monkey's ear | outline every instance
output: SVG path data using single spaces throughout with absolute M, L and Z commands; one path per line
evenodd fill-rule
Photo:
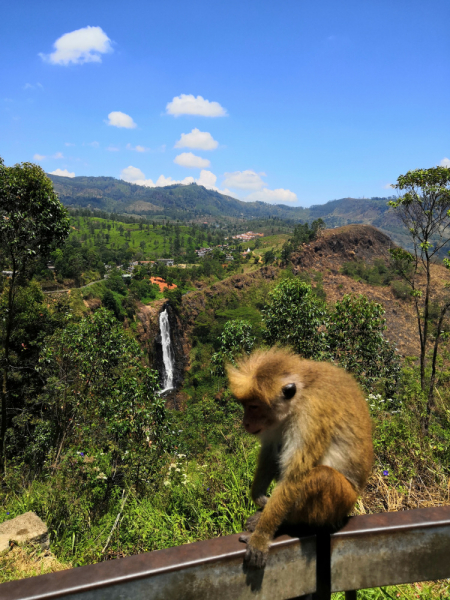
M 284 386 L 283 385 L 282 391 L 283 395 L 286 400 L 288 400 L 292 399 L 296 392 L 296 385 L 295 383 L 291 383 Z

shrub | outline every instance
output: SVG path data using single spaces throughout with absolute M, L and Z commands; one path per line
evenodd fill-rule
M 35 403 L 41 416 L 36 419 L 42 424 L 35 431 L 41 431 L 49 459 L 56 465 L 62 456 L 64 464 L 71 464 L 79 453 L 92 455 L 105 454 L 107 465 L 103 469 L 105 485 L 111 487 L 125 478 L 134 484 L 150 482 L 158 475 L 158 466 L 164 454 L 172 446 L 172 433 L 166 418 L 163 399 L 156 393 L 158 388 L 158 374 L 142 364 L 142 353 L 135 341 L 124 332 L 121 326 L 107 310 L 101 308 L 91 316 L 69 325 L 47 339 L 39 361 L 39 372 L 46 381 L 45 389 Z M 91 478 L 97 487 L 100 483 L 95 479 Z M 51 428 L 51 443 L 47 442 Z
M 256 339 L 253 333 L 252 326 L 249 322 L 242 319 L 226 322 L 224 330 L 220 338 L 220 350 L 213 355 L 211 361 L 213 365 L 212 371 L 217 374 L 224 375 L 224 366 L 226 362 L 230 362 L 234 364 L 237 357 L 244 353 L 249 354 L 253 348 Z
M 393 293 L 395 297 L 402 300 L 406 300 L 411 298 L 411 288 L 404 282 L 399 280 L 395 280 L 391 282 L 391 286 Z
M 397 386 L 400 369 L 400 363 L 393 346 L 384 338 L 383 333 L 386 328 L 383 307 L 379 304 L 369 300 L 363 295 L 357 296 L 345 295 L 342 300 L 337 302 L 330 316 L 330 320 L 327 331 L 329 350 L 334 360 L 346 369 L 354 374 L 366 389 L 372 390 L 382 382 L 386 396 L 393 395 Z
M 263 310 L 263 321 L 266 326 L 265 340 L 269 344 L 281 343 L 291 345 L 296 352 L 307 358 L 318 358 L 325 352 L 327 344 L 325 333 L 325 328 L 328 317 L 325 304 L 315 296 L 310 285 L 296 279 L 286 279 L 276 286 L 270 296 L 269 302 Z

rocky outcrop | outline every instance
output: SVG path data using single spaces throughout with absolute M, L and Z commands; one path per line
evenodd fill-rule
M 154 366 L 156 357 L 155 356 L 155 347 L 154 342 L 159 332 L 159 314 L 167 300 L 159 300 L 150 305 L 146 305 L 139 303 L 136 312 L 136 323 L 137 327 L 136 336 L 141 348 L 143 348 L 149 361 L 150 365 Z
M 376 259 L 387 259 L 389 255 L 389 249 L 397 245 L 386 235 L 371 225 L 351 225 L 334 229 L 326 230 L 320 238 L 309 244 L 304 244 L 301 250 L 293 255 L 292 262 L 296 267 L 311 268 L 318 270 L 325 268 L 339 270 L 344 262 L 355 260 L 362 260 L 370 264 Z

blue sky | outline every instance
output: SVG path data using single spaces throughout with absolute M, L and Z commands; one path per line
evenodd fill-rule
M 28 1 L 3 4 L 0 38 L 1 62 L 0 97 L 0 154 L 7 164 L 26 161 L 38 162 L 48 172 L 122 178 L 146 185 L 196 181 L 240 198 L 307 206 L 342 197 L 387 196 L 393 192 L 387 185 L 410 169 L 450 164 L 450 5 L 449 1 L 357 0 L 309 2 L 299 0 L 206 2 L 202 0 L 153 2 L 79 1 L 73 4 L 46 0 L 45 4 Z

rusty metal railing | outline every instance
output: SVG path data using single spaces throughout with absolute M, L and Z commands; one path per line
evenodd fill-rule
M 347 600 L 355 600 L 358 589 L 414 582 L 450 578 L 450 506 L 393 513 L 384 513 L 354 517 L 338 532 L 331 535 L 323 533 L 302 535 L 298 537 L 282 536 L 275 539 L 265 570 L 247 570 L 243 566 L 244 546 L 235 535 L 180 546 L 0 585 L 0 600 L 48 600 L 52 599 L 83 600 L 283 600 L 297 598 L 309 594 L 316 600 L 329 599 L 333 591 L 345 591 Z

